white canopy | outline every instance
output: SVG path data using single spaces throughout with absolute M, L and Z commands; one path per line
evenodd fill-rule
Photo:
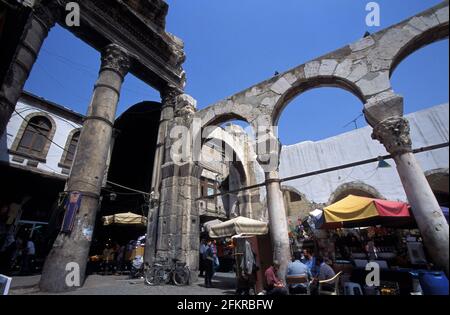
M 264 235 L 268 233 L 269 228 L 267 223 L 259 221 L 244 217 L 238 217 L 233 219 L 210 227 L 209 236 L 212 238 L 216 238 L 231 237 L 238 234 L 247 235 Z
M 146 225 L 146 217 L 129 212 L 127 213 L 122 213 L 109 216 L 106 216 L 102 217 L 103 221 L 103 225 L 107 226 L 108 225 Z
M 209 221 L 203 224 L 203 226 L 205 230 L 205 231 L 209 233 L 210 230 L 212 226 L 217 225 L 223 223 L 223 221 L 216 219 L 215 220 Z

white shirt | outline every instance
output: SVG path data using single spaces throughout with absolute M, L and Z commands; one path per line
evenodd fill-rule
M 32 241 L 28 241 L 27 244 L 27 254 L 30 255 L 35 255 L 35 246 L 33 242 Z

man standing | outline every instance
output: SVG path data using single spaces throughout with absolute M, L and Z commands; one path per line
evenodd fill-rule
M 214 274 L 214 261 L 215 257 L 214 252 L 212 245 L 212 241 L 208 239 L 207 246 L 204 256 L 205 272 L 206 272 L 205 277 L 205 287 L 207 288 L 211 288 L 212 286 L 212 278 Z
M 199 270 L 200 272 L 199 277 L 204 277 L 205 269 L 205 255 L 207 247 L 205 239 L 201 239 L 199 253 Z
M 302 294 L 307 292 L 307 287 L 312 278 L 311 272 L 310 271 L 306 265 L 301 262 L 301 256 L 300 252 L 295 252 L 294 255 L 294 261 L 289 264 L 288 266 L 287 275 L 290 276 L 306 276 L 307 278 L 308 283 L 296 284 L 290 286 L 288 291 L 292 294 Z
M 29 238 L 25 245 L 23 256 L 22 274 L 27 275 L 32 273 L 32 263 L 34 259 L 36 251 L 35 250 L 35 245 L 31 238 Z
M 265 277 L 267 285 L 267 295 L 288 295 L 288 291 L 282 281 L 278 279 L 277 274 L 278 270 L 280 267 L 280 265 L 278 261 L 274 261 L 271 267 L 268 268 L 265 272 Z

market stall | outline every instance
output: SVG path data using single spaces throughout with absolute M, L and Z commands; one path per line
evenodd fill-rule
M 235 259 L 235 263 L 237 287 L 237 293 L 245 294 L 250 286 L 257 293 L 261 292 L 264 287 L 264 281 L 263 270 L 269 267 L 272 261 L 272 254 L 271 243 L 268 236 L 269 228 L 267 223 L 243 217 L 238 217 L 233 219 L 210 227 L 209 236 L 214 239 L 227 238 L 231 238 L 234 250 L 233 255 Z
M 376 262 L 380 268 L 381 285 L 378 289 L 378 294 L 409 294 L 420 291 L 418 277 L 429 272 L 430 265 L 423 246 L 421 236 L 407 203 L 369 198 L 351 195 L 321 210 L 317 209 L 309 214 L 316 228 L 320 229 L 316 234 L 316 241 L 319 254 L 333 260 L 335 271 L 344 271 L 346 275 L 342 277 L 344 282 L 360 285 L 366 294 L 376 294 L 376 290 L 370 290 L 366 285 L 365 279 L 368 272 L 365 267 L 371 262 Z

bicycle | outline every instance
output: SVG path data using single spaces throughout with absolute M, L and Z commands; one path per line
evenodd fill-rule
M 146 284 L 152 286 L 156 286 L 162 284 L 169 284 L 171 281 L 174 285 L 179 286 L 188 285 L 190 278 L 190 271 L 188 266 L 184 263 L 176 259 L 172 259 L 172 263 L 168 263 L 168 258 L 159 262 L 154 263 L 152 267 L 147 267 L 145 273 L 145 280 Z

